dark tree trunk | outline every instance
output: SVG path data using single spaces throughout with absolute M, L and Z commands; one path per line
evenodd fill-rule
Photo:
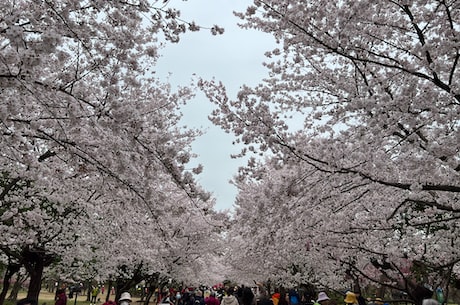
M 109 280 L 108 283 L 107 291 L 105 299 L 105 302 L 108 302 L 110 299 L 111 291 L 112 293 L 113 284 L 112 280 Z
M 134 272 L 133 276 L 129 279 L 117 279 L 115 284 L 116 290 L 115 298 L 115 302 L 119 302 L 118 301 L 121 295 L 121 293 L 125 292 L 129 292 L 131 288 L 133 288 L 144 279 L 141 271 L 142 267 L 142 265 L 140 265 Z
M 115 302 L 119 303 L 118 302 L 118 301 L 121 295 L 121 293 L 125 292 L 129 292 L 130 289 L 134 287 L 136 283 L 133 279 L 128 279 L 130 280 L 118 280 L 116 281 L 116 285 Z
M 20 270 L 20 265 L 16 264 L 11 264 L 10 262 L 7 267 L 3 281 L 3 285 L 2 290 L 0 293 L 0 305 L 3 305 L 8 291 L 10 286 L 10 283 L 12 276 Z
M 10 301 L 16 302 L 18 294 L 23 284 L 28 277 L 28 275 L 26 274 L 17 273 L 15 283 L 14 283 L 12 288 L 10 294 L 7 299 Z
M 148 284 L 149 286 L 148 294 L 149 292 L 148 297 L 144 305 L 148 305 L 148 304 L 153 295 L 154 299 L 154 304 L 158 304 L 160 301 L 161 291 L 159 283 L 160 283 L 160 275 L 159 273 L 155 273 L 149 276 Z M 155 291 L 159 291 L 157 295 L 155 295 Z
M 86 297 L 86 301 L 89 302 L 91 301 L 92 293 L 92 284 L 90 280 L 86 280 L 85 282 L 85 286 L 87 287 Z
M 28 290 L 27 294 L 27 298 L 34 300 L 38 303 L 38 299 L 40 292 L 43 273 L 44 267 L 48 266 L 56 259 L 56 255 L 47 252 L 43 249 L 31 249 L 27 248 L 22 251 L 23 264 L 30 277 L 30 281 Z
M 148 305 L 151 299 L 154 294 L 157 287 L 157 285 L 154 285 L 150 284 L 148 290 L 148 292 L 145 298 L 144 305 Z M 155 302 L 156 305 L 159 302 Z
M 41 288 L 41 283 L 44 267 L 44 260 L 39 255 L 34 261 L 30 261 L 30 262 L 26 264 L 26 268 L 30 276 L 30 281 L 27 294 L 27 298 L 30 299 L 35 300 L 38 304 L 38 299 Z
M 147 281 L 146 282 L 146 287 L 148 284 L 148 290 L 145 298 L 144 305 L 148 305 L 152 297 L 153 295 L 154 297 L 155 292 L 158 287 L 159 279 L 159 273 L 155 273 L 151 275 L 150 275 Z M 153 304 L 157 304 L 159 300 L 155 299 Z

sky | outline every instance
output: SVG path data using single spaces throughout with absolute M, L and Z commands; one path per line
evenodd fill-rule
M 195 21 L 199 26 L 211 28 L 215 24 L 225 28 L 224 35 L 214 36 L 207 30 L 185 33 L 178 44 L 170 44 L 161 50 L 162 57 L 158 61 L 156 74 L 161 78 L 167 79 L 173 86 L 189 84 L 194 74 L 207 79 L 214 78 L 223 82 L 231 99 L 235 98 L 239 88 L 244 84 L 254 86 L 267 76 L 267 70 L 262 64 L 265 52 L 275 48 L 274 38 L 261 31 L 241 29 L 237 25 L 241 20 L 233 15 L 233 11 L 244 11 L 253 1 L 245 0 L 169 0 L 169 6 L 181 9 L 181 18 L 187 21 Z M 186 126 L 204 129 L 206 133 L 194 142 L 192 149 L 198 156 L 195 163 L 201 163 L 205 168 L 198 178 L 198 182 L 216 198 L 216 210 L 232 209 L 237 190 L 229 181 L 237 172 L 238 167 L 244 165 L 246 161 L 239 159 L 231 159 L 230 154 L 239 152 L 239 148 L 232 145 L 233 136 L 212 125 L 208 118 L 214 106 L 202 93 L 198 93 L 196 98 L 187 106 L 183 109 L 184 115 L 183 122 Z

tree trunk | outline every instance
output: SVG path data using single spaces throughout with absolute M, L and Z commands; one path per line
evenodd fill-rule
M 115 298 L 115 302 L 119 302 L 118 301 L 121 295 L 121 293 L 125 292 L 129 292 L 131 288 L 133 288 L 144 279 L 144 275 L 142 273 L 142 264 L 138 266 L 138 267 L 134 272 L 132 276 L 132 278 L 126 279 L 118 278 L 115 283 L 116 291 Z
M 106 293 L 105 302 L 108 302 L 110 299 L 111 291 L 112 293 L 113 284 L 112 280 L 109 280 L 108 283 L 107 291 Z
M 86 297 L 86 301 L 89 302 L 91 301 L 92 293 L 92 281 L 88 280 L 85 281 L 85 285 L 87 288 Z
M 7 269 L 4 276 L 3 285 L 2 290 L 0 294 L 0 305 L 3 305 L 6 297 L 6 295 L 10 286 L 10 283 L 12 276 L 20 270 L 20 265 L 16 264 L 10 264 L 12 263 L 8 264 Z
M 30 281 L 27 294 L 27 299 L 35 300 L 38 304 L 38 299 L 40 292 L 43 273 L 45 266 L 49 266 L 56 258 L 56 254 L 52 253 L 48 253 L 45 249 L 41 248 L 24 248 L 21 254 L 21 261 L 30 277 Z
M 159 286 L 159 273 L 153 273 L 153 274 L 149 276 L 148 280 L 146 282 L 146 286 L 148 286 L 148 288 L 145 299 L 144 304 L 144 305 L 148 305 L 152 297 L 153 296 L 154 296 L 154 300 L 153 301 L 155 305 L 158 304 L 158 300 L 159 301 L 157 296 L 155 296 L 155 292 Z
M 23 283 L 25 282 L 28 277 L 28 275 L 26 274 L 17 273 L 16 276 L 16 280 L 11 290 L 10 294 L 7 299 L 10 301 L 16 302 L 17 298 L 19 292 L 22 287 Z
M 146 296 L 145 298 L 144 305 L 148 305 L 151 299 L 154 294 L 157 287 L 153 285 L 149 285 L 148 291 Z M 155 305 L 157 304 L 156 299 L 155 301 Z
M 44 263 L 43 258 L 39 257 L 34 261 L 30 263 L 28 267 L 26 265 L 26 268 L 29 273 L 30 277 L 30 281 L 27 294 L 27 298 L 34 300 L 38 303 L 38 299 L 41 288 L 41 283 L 44 267 Z
M 136 283 L 132 280 L 117 280 L 115 286 L 116 284 L 115 302 L 118 302 L 122 292 L 129 292 L 130 288 L 134 287 Z
M 52 259 L 47 259 L 47 255 L 43 250 L 35 249 L 24 249 L 22 254 L 24 265 L 30 277 L 30 281 L 27 294 L 27 298 L 38 302 L 38 299 L 41 288 L 41 284 L 43 273 L 44 267 L 50 263 Z

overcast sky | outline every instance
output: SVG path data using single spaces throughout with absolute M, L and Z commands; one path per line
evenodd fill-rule
M 181 18 L 188 21 L 194 20 L 198 25 L 209 28 L 216 24 L 225 28 L 225 34 L 218 36 L 212 36 L 208 30 L 186 33 L 178 44 L 169 45 L 161 51 L 162 57 L 157 64 L 157 73 L 159 77 L 166 78 L 170 72 L 169 81 L 173 86 L 180 85 L 187 85 L 194 74 L 207 79 L 214 77 L 225 84 L 230 98 L 234 98 L 242 84 L 256 85 L 267 75 L 267 71 L 262 65 L 265 51 L 275 48 L 274 38 L 260 31 L 240 29 L 236 24 L 241 21 L 233 15 L 233 11 L 243 11 L 253 2 L 248 0 L 170 0 L 169 6 L 178 8 L 182 11 Z M 229 181 L 237 171 L 238 166 L 244 165 L 244 161 L 231 159 L 230 154 L 240 151 L 232 145 L 233 136 L 225 133 L 218 127 L 212 125 L 207 118 L 214 106 L 200 93 L 184 111 L 184 125 L 206 129 L 206 134 L 199 138 L 193 146 L 193 150 L 198 156 L 197 162 L 203 164 L 205 170 L 199 177 L 199 183 L 207 190 L 212 192 L 217 201 L 216 208 L 220 210 L 232 208 L 237 190 Z

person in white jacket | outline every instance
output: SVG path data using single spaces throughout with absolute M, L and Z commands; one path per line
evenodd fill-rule
M 239 303 L 237 299 L 234 294 L 234 290 L 233 287 L 229 287 L 224 291 L 224 295 L 222 298 L 221 305 L 239 305 Z

